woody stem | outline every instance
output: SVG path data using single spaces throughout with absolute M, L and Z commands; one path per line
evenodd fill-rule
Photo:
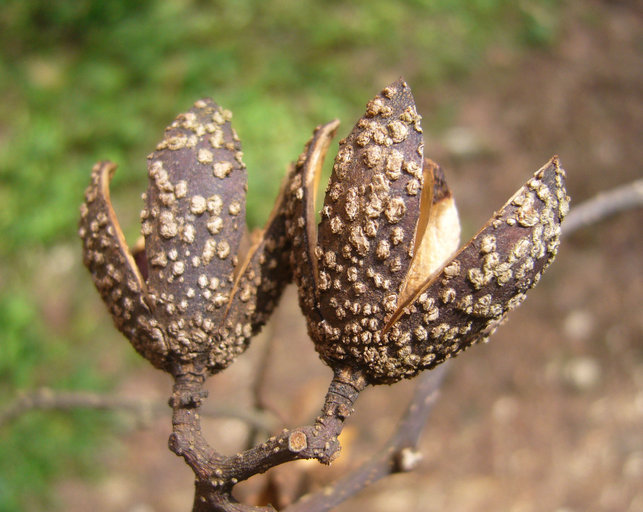
M 194 505 L 193 512 L 218 511 L 271 511 L 271 508 L 251 507 L 237 503 L 231 495 L 231 491 L 235 484 L 283 463 L 299 459 L 316 459 L 323 463 L 328 464 L 337 457 L 341 448 L 338 439 L 345 421 L 353 411 L 353 406 L 359 394 L 367 384 L 361 374 L 351 369 L 341 369 L 336 372 L 330 384 L 321 413 L 313 425 L 305 426 L 290 430 L 286 429 L 262 443 L 236 455 L 228 457 L 218 453 L 208 444 L 201 431 L 199 410 L 207 393 L 203 388 L 205 377 L 201 371 L 185 371 L 176 375 L 172 396 L 169 402 L 173 410 L 173 431 L 169 439 L 169 447 L 176 454 L 183 457 L 196 476 Z

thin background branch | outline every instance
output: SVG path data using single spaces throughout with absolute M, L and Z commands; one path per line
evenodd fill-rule
M 421 459 L 421 455 L 417 451 L 417 445 L 424 427 L 439 396 L 439 390 L 450 364 L 445 363 L 430 371 L 425 372 L 417 378 L 417 384 L 410 402 L 394 434 L 383 448 L 360 467 L 348 473 L 329 486 L 317 492 L 305 496 L 292 505 L 284 509 L 283 512 L 326 512 L 343 502 L 371 484 L 393 473 L 412 471 Z
M 144 423 L 155 417 L 168 415 L 168 406 L 166 401 L 124 397 L 116 395 L 79 391 L 55 391 L 48 388 L 41 388 L 34 391 L 20 395 L 0 412 L 0 428 L 28 412 L 35 410 L 51 410 L 66 411 L 79 408 L 124 411 L 130 412 L 141 418 Z M 214 406 L 210 405 L 203 408 L 202 412 L 203 416 L 236 418 L 256 428 L 270 431 L 276 428 L 277 423 L 274 417 L 264 411 L 222 405 Z
M 639 179 L 622 186 L 600 193 L 576 206 L 571 209 L 562 226 L 562 232 L 563 236 L 568 236 L 580 229 L 599 222 L 618 213 L 628 210 L 643 207 L 643 179 Z
M 265 337 L 265 341 L 262 349 L 252 385 L 252 406 L 256 412 L 263 413 L 269 413 L 278 420 L 282 424 L 286 424 L 286 419 L 270 400 L 267 392 L 270 366 L 269 362 L 273 356 L 275 343 L 274 328 L 274 323 L 269 323 L 265 328 L 269 331 Z M 272 429 L 262 428 L 255 424 L 251 426 L 247 439 L 246 448 L 252 447 L 258 439 L 273 431 Z

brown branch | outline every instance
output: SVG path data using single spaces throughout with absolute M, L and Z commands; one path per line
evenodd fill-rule
M 353 405 L 366 384 L 362 374 L 353 370 L 341 369 L 336 371 L 328 390 L 323 408 L 314 425 L 297 428 L 292 430 L 284 429 L 281 433 L 254 447 L 231 457 L 224 456 L 216 452 L 202 436 L 199 413 L 202 402 L 207 393 L 203 390 L 204 374 L 197 370 L 176 375 L 170 405 L 173 410 L 173 430 L 169 440 L 169 446 L 172 451 L 183 458 L 196 475 L 194 512 L 217 511 L 268 511 L 273 509 L 250 507 L 238 503 L 231 497 L 231 490 L 237 483 L 280 464 L 299 459 L 316 459 L 328 465 L 338 454 L 340 449 L 338 437 L 343 428 L 344 422 L 353 411 Z
M 571 209 L 562 226 L 562 235 L 567 236 L 582 228 L 589 226 L 618 213 L 631 209 L 639 208 L 643 206 L 643 179 L 639 179 L 622 186 L 600 193 Z
M 408 407 L 396 431 L 382 450 L 361 466 L 327 487 L 315 493 L 304 496 L 294 504 L 286 508 L 283 512 L 322 512 L 330 510 L 357 493 L 365 487 L 384 477 L 397 472 L 406 472 L 414 469 L 422 456 L 416 450 L 420 436 L 439 395 L 440 387 L 447 370 L 448 364 L 443 364 L 434 370 L 425 372 L 418 377 L 418 382 Z
M 134 414 L 145 422 L 152 418 L 167 415 L 167 402 L 161 401 L 82 391 L 63 391 L 41 388 L 18 396 L 6 407 L 0 413 L 0 429 L 24 414 L 34 410 L 53 410 L 66 411 L 78 408 L 115 411 L 123 410 Z M 202 415 L 209 417 L 225 417 L 238 419 L 256 428 L 264 430 L 274 430 L 276 423 L 275 419 L 266 412 L 252 409 L 243 409 L 224 405 L 216 406 L 210 405 L 203 408 Z

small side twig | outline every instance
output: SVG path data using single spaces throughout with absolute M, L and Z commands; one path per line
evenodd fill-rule
M 622 186 L 598 194 L 571 209 L 562 227 L 562 232 L 563 236 L 567 236 L 582 228 L 596 223 L 615 214 L 631 209 L 643 207 L 643 179 L 639 179 Z
M 268 377 L 268 370 L 270 366 L 268 363 L 272 356 L 274 351 L 274 327 L 272 323 L 266 328 L 270 330 L 265 341 L 259 363 L 256 370 L 257 371 L 252 388 L 252 393 L 255 407 L 260 410 L 267 410 L 271 409 L 270 401 L 266 395 L 266 384 Z
M 413 470 L 421 459 L 421 455 L 417 451 L 417 445 L 424 427 L 437 400 L 443 379 L 447 372 L 448 364 L 444 364 L 431 371 L 420 375 L 410 403 L 395 432 L 383 449 L 362 465 L 329 486 L 317 492 L 304 496 L 294 504 L 286 508 L 283 512 L 324 512 L 332 509 L 374 482 L 396 472 L 405 472 Z

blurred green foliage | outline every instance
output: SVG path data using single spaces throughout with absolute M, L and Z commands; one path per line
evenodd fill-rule
M 554 43 L 559 3 L 552 0 L 513 1 L 507 0 L 359 0 L 354 2 L 301 0 L 171 1 L 5 0 L 0 4 L 0 339 L 0 403 L 17 393 L 42 385 L 75 389 L 107 389 L 128 364 L 131 354 L 113 330 L 79 263 L 79 244 L 75 238 L 78 208 L 93 162 L 107 158 L 119 164 L 111 192 L 129 238 L 137 237 L 138 196 L 146 186 L 145 155 L 153 148 L 168 123 L 200 97 L 209 96 L 235 113 L 234 124 L 242 140 L 249 173 L 248 223 L 253 227 L 263 224 L 288 163 L 295 159 L 315 125 L 340 116 L 347 131 L 369 98 L 385 84 L 403 75 L 415 89 L 429 93 L 440 85 L 466 78 L 469 70 L 484 63 L 490 48 L 511 48 L 512 52 Z M 0 511 L 35 510 L 49 499 L 48 485 L 54 477 L 89 468 L 93 448 L 109 423 L 103 414 L 69 414 L 33 413 L 0 431 Z M 103 367 L 104 350 L 118 362 Z

